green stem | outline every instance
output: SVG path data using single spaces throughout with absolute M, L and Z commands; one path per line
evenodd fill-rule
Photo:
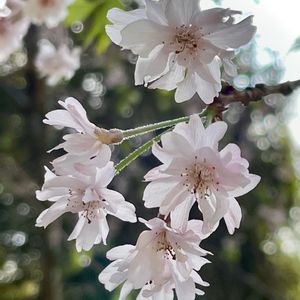
M 135 150 L 122 160 L 115 166 L 116 171 L 116 175 L 117 175 L 126 167 L 132 162 L 149 149 L 151 148 L 154 143 L 159 141 L 162 135 L 166 133 L 169 129 L 163 132 L 145 143 L 142 146 Z
M 151 132 L 159 129 L 168 128 L 182 122 L 185 122 L 189 120 L 190 116 L 184 116 L 186 117 L 182 117 L 174 119 L 152 124 L 139 127 L 132 129 L 122 131 L 124 138 L 123 140 L 127 140 L 131 138 Z M 200 118 L 206 115 L 208 110 L 207 108 L 200 113 L 199 114 Z
M 160 134 L 143 144 L 142 146 L 135 150 L 122 160 L 115 166 L 116 172 L 116 176 L 126 167 L 141 155 L 145 152 L 150 149 L 153 144 L 161 139 L 161 136 L 173 128 L 173 126 L 181 122 L 185 122 L 189 120 L 190 116 L 186 116 L 188 117 L 183 117 L 171 120 L 161 122 L 132 129 L 123 131 L 124 136 L 124 140 L 132 138 L 136 136 L 140 135 L 154 131 L 158 129 L 168 128 Z M 208 120 L 206 121 L 210 124 L 213 116 L 213 112 L 210 107 L 208 107 L 198 114 L 201 117 L 207 116 Z

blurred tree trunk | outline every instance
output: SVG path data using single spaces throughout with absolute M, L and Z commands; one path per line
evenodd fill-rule
M 45 111 L 44 103 L 46 98 L 44 80 L 39 78 L 34 66 L 34 61 L 37 51 L 37 46 L 39 38 L 39 29 L 32 25 L 25 39 L 25 44 L 28 55 L 28 60 L 25 77 L 27 82 L 27 93 L 29 101 L 27 125 L 27 129 L 30 148 L 31 159 L 34 163 L 31 170 L 32 175 L 39 184 L 43 182 L 44 170 L 43 166 L 45 163 L 46 143 L 46 133 L 42 121 L 44 117 Z M 61 251 L 61 224 L 58 222 L 50 226 L 48 230 L 43 232 L 41 251 L 41 265 L 43 276 L 40 286 L 40 291 L 38 300 L 63 300 L 63 291 L 61 271 L 58 260 L 59 260 Z

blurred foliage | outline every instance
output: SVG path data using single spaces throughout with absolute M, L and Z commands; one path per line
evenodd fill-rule
M 43 166 L 60 153 L 46 154 L 47 150 L 60 142 L 63 132 L 45 126 L 42 122 L 45 113 L 57 107 L 57 100 L 70 95 L 78 98 L 87 110 L 90 120 L 103 127 L 124 129 L 200 111 L 202 106 L 198 98 L 180 105 L 174 103 L 174 93 L 135 87 L 133 80 L 135 57 L 130 53 L 110 44 L 103 27 L 108 22 L 105 17 L 109 8 L 122 5 L 118 0 L 75 0 L 64 23 L 70 26 L 70 34 L 76 43 L 84 46 L 82 66 L 71 81 L 54 88 L 46 87 L 44 81 L 38 78 L 29 65 L 36 53 L 28 50 L 40 37 L 54 37 L 42 28 L 33 28 L 23 50 L 17 53 L 1 68 L 0 99 L 0 294 L 1 300 L 29 299 L 50 300 L 79 300 L 118 299 L 119 290 L 109 293 L 98 283 L 97 276 L 108 263 L 105 252 L 113 246 L 129 243 L 134 244 L 138 235 L 145 227 L 141 224 L 128 224 L 113 218 L 109 218 L 110 232 L 107 246 L 101 245 L 86 253 L 76 253 L 74 242 L 66 242 L 76 219 L 68 214 L 45 230 L 34 227 L 36 216 L 49 205 L 36 201 L 34 192 L 43 182 Z M 205 289 L 206 295 L 198 299 L 209 300 L 300 300 L 300 225 L 299 178 L 295 172 L 295 157 L 300 156 L 291 149 L 285 122 L 286 116 L 285 108 L 287 101 L 279 95 L 274 95 L 246 108 L 233 104 L 226 113 L 225 119 L 230 125 L 230 130 L 223 143 L 235 142 L 241 147 L 243 154 L 250 162 L 250 172 L 261 175 L 262 181 L 258 188 L 245 197 L 238 198 L 243 210 L 243 220 L 240 228 L 233 236 L 229 236 L 223 224 L 209 239 L 203 242 L 203 247 L 213 252 L 214 256 L 208 258 L 213 262 L 201 269 L 201 276 L 212 285 Z M 226 79 L 239 90 L 260 82 L 275 84 L 281 79 L 283 71 L 282 64 L 274 51 L 265 49 L 270 58 L 268 64 L 262 65 L 256 58 L 257 45 L 255 41 L 239 51 L 236 60 L 240 68 L 238 77 Z M 145 185 L 142 181 L 143 175 L 159 163 L 148 151 L 115 178 L 113 185 L 129 201 L 135 204 L 138 216 L 148 219 L 156 215 L 157 210 L 146 210 L 141 199 Z M 114 149 L 113 159 L 117 162 L 152 136 L 148 135 L 124 143 Z M 126 9 L 137 7 L 135 2 L 125 1 L 122 6 Z M 199 213 L 196 209 L 191 212 L 193 217 L 200 218 Z
M 294 42 L 289 51 L 292 52 L 299 51 L 300 49 L 300 37 L 298 37 Z

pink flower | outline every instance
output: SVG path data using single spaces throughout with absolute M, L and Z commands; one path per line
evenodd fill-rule
M 142 289 L 137 299 L 157 299 L 162 300 L 169 299 L 173 299 L 173 289 L 175 289 L 178 300 L 185 300 L 194 299 L 196 294 L 204 294 L 195 287 L 195 283 L 204 286 L 208 286 L 197 273 L 203 265 L 208 262 L 204 257 L 208 252 L 200 248 L 199 244 L 202 238 L 201 233 L 201 226 L 202 222 L 197 220 L 192 220 L 188 222 L 187 227 L 184 231 L 175 230 L 170 227 L 162 220 L 156 218 L 147 222 L 142 220 L 150 230 L 143 231 L 139 237 L 136 246 L 128 245 L 120 246 L 112 249 L 107 253 L 107 257 L 114 261 L 100 273 L 99 278 L 100 282 L 105 284 L 106 289 L 111 291 L 119 285 L 123 283 L 119 300 L 125 299 L 132 289 Z
M 196 92 L 206 104 L 212 103 L 214 97 L 218 95 L 221 89 L 221 78 L 220 67 L 222 63 L 225 70 L 231 76 L 236 76 L 236 66 L 230 61 L 234 54 L 234 49 L 246 44 L 250 41 L 256 30 L 252 23 L 252 15 L 238 23 L 234 23 L 234 15 L 242 13 L 228 9 L 217 8 L 200 11 L 199 0 L 145 0 L 145 8 L 127 12 L 115 8 L 108 12 L 108 19 L 114 24 L 106 26 L 106 31 L 113 42 L 138 55 L 135 74 L 135 81 L 137 85 L 144 84 L 150 88 L 158 88 L 166 90 L 176 90 L 175 97 L 176 102 L 188 101 Z
M 10 12 L 7 16 L 6 6 L 1 10 L 4 15 L 0 16 L 0 62 L 7 60 L 11 54 L 17 50 L 22 47 L 23 38 L 28 30 L 29 24 L 29 20 L 24 16 L 23 11 L 23 1 L 17 0 L 8 0 L 6 5 Z
M 67 127 L 75 130 L 75 133 L 68 134 L 63 137 L 65 141 L 54 148 L 50 151 L 62 148 L 68 153 L 58 158 L 53 161 L 53 165 L 57 174 L 69 174 L 80 170 L 84 172 L 84 167 L 91 165 L 95 165 L 102 168 L 110 159 L 111 155 L 111 151 L 108 145 L 104 144 L 101 140 L 100 134 L 102 129 L 98 128 L 95 124 L 91 123 L 87 118 L 86 112 L 80 103 L 75 98 L 68 98 L 64 101 L 57 102 L 65 109 L 54 110 L 46 114 L 46 119 L 44 119 L 44 123 L 55 126 L 63 127 Z
M 46 81 L 48 85 L 53 86 L 57 85 L 61 80 L 67 80 L 71 79 L 74 75 L 76 70 L 80 68 L 80 57 L 81 51 L 79 47 L 75 47 L 74 49 L 70 50 L 67 46 L 62 44 L 56 49 L 53 44 L 48 41 L 44 41 L 39 44 L 39 51 L 35 60 L 35 65 L 42 78 L 43 77 L 46 77 Z
M 51 28 L 59 25 L 60 22 L 64 20 L 67 15 L 67 7 L 75 0 L 27 0 L 25 4 L 25 11 L 28 16 L 34 24 L 40 25 L 44 24 L 48 27 Z
M 229 144 L 222 150 L 218 151 L 218 143 L 227 130 L 226 122 L 217 122 L 212 124 L 205 129 L 198 115 L 193 115 L 188 124 L 184 123 L 178 124 L 173 131 L 165 134 L 161 137 L 162 146 L 154 145 L 152 150 L 154 154 L 163 164 L 150 171 L 145 177 L 146 181 L 151 181 L 144 191 L 145 206 L 149 208 L 158 207 L 161 214 L 167 216 L 171 213 L 172 226 L 181 227 L 186 225 L 191 207 L 196 201 L 203 216 L 203 233 L 208 233 L 216 229 L 221 219 L 225 220 L 228 230 L 231 234 L 240 226 L 241 216 L 241 209 L 235 198 L 246 194 L 258 184 L 260 177 L 249 173 L 247 160 L 242 159 L 239 147 L 234 144 Z
M 55 203 L 52 206 L 41 213 L 36 222 L 36 226 L 45 228 L 63 214 L 67 212 L 78 214 L 79 219 L 73 231 L 69 237 L 69 240 L 76 239 L 76 247 L 78 251 L 85 250 L 90 250 L 94 244 L 99 244 L 102 240 L 105 245 L 109 229 L 106 218 L 107 213 L 125 221 L 132 222 L 136 222 L 135 209 L 134 205 L 125 201 L 124 197 L 118 192 L 108 189 L 107 186 L 114 177 L 115 170 L 111 161 L 104 168 L 91 168 L 89 176 L 77 174 L 73 175 L 57 176 L 46 168 L 45 182 L 41 190 L 36 192 L 37 199 L 43 201 L 48 200 Z

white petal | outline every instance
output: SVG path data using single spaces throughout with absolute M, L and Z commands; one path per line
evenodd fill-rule
M 159 78 L 165 74 L 169 71 L 169 64 L 171 56 L 164 48 L 165 46 L 162 44 L 157 46 L 152 50 L 147 58 L 139 57 L 136 64 L 135 75 L 135 84 L 138 85 L 145 84 L 146 87 L 150 81 L 151 82 Z
M 135 207 L 134 205 L 130 203 L 125 201 L 124 197 L 119 193 L 115 191 L 107 189 L 102 189 L 101 192 L 101 196 L 105 199 L 107 204 L 106 207 L 108 213 L 113 215 L 124 221 L 132 222 L 136 222 Z
M 251 25 L 252 24 L 253 16 L 249 16 L 249 17 L 240 22 L 241 23 L 234 24 L 216 32 L 211 33 L 207 38 L 215 45 L 223 49 L 233 48 L 237 48 L 248 43 L 252 38 L 256 31 L 256 27 Z
M 209 147 L 216 151 L 218 150 L 218 145 L 219 141 L 223 138 L 227 130 L 228 126 L 225 122 L 221 121 L 220 121 L 213 123 L 206 128 L 202 139 L 200 142 L 202 147 Z
M 133 289 L 133 285 L 128 281 L 126 281 L 123 285 L 122 289 L 121 290 L 119 300 L 126 300 L 126 298 L 132 290 Z
M 78 131 L 82 131 L 82 129 L 80 125 L 75 122 L 68 111 L 62 110 L 55 110 L 46 114 L 46 119 L 43 120 L 44 123 L 49 125 L 65 127 L 73 128 L 77 130 Z
M 233 199 L 230 199 L 230 205 L 229 210 L 225 216 L 224 217 L 225 222 L 228 229 L 229 234 L 233 234 L 235 230 L 235 228 L 239 228 L 242 216 L 242 212 L 240 207 L 238 203 L 235 198 L 231 198 Z
M 105 28 L 106 32 L 112 41 L 116 44 L 120 45 L 122 38 L 120 32 L 122 29 L 130 23 L 140 19 L 145 18 L 145 13 L 144 9 L 138 9 L 131 11 L 124 11 L 120 9 L 116 8 L 115 8 L 108 10 L 107 18 L 113 23 L 115 24 L 111 25 L 107 25 Z
M 188 223 L 189 215 L 191 209 L 195 201 L 195 200 L 192 194 L 189 199 L 188 197 L 184 202 L 183 202 L 176 207 L 171 213 L 171 227 L 175 229 L 186 229 L 187 223 Z
M 99 188 L 103 188 L 107 186 L 112 180 L 115 174 L 115 169 L 113 163 L 114 162 L 108 162 L 106 166 L 102 168 L 97 168 L 96 171 L 96 176 L 95 185 L 99 187 Z
M 174 188 L 178 185 L 178 182 L 172 178 L 164 178 L 166 179 L 161 179 L 158 181 L 154 181 L 148 184 L 144 191 L 143 197 L 143 201 L 145 201 L 145 207 L 149 208 L 158 207 L 159 207 L 164 200 L 167 194 Z
M 244 187 L 240 187 L 235 189 L 234 191 L 230 192 L 230 194 L 234 197 L 238 197 L 248 193 L 249 192 L 257 186 L 261 179 L 261 177 L 257 175 L 251 174 L 249 174 L 248 178 L 250 181 L 250 183 Z
M 106 257 L 110 260 L 113 260 L 122 259 L 129 255 L 135 248 L 133 245 L 127 245 L 129 244 L 125 245 L 124 245 L 116 247 L 113 248 L 106 253 Z
M 196 92 L 195 81 L 193 78 L 193 76 L 194 76 L 192 72 L 188 72 L 184 79 L 184 80 L 179 83 L 178 82 L 177 88 L 175 94 L 175 100 L 177 103 L 181 103 L 185 101 L 189 100 L 194 96 Z
M 147 57 L 150 53 L 156 46 L 161 44 L 168 39 L 169 35 L 169 28 L 157 24 L 149 20 L 143 19 L 144 20 L 139 20 L 131 23 L 126 26 L 121 32 L 122 39 L 120 44 L 126 49 L 130 49 L 134 53 L 139 55 L 142 57 Z
M 38 217 L 36 221 L 36 226 L 38 227 L 42 227 L 46 228 L 47 226 L 58 218 L 63 214 L 69 210 L 67 209 L 68 199 L 66 198 L 61 198 L 61 200 L 59 200 L 56 202 L 49 208 L 43 211 Z
M 185 76 L 186 67 L 178 64 L 172 57 L 170 57 L 171 59 L 169 69 L 169 71 L 164 75 L 160 78 L 150 84 L 149 83 L 149 88 L 154 89 L 158 88 L 170 91 L 176 88 L 178 83 L 182 82 L 184 80 Z

